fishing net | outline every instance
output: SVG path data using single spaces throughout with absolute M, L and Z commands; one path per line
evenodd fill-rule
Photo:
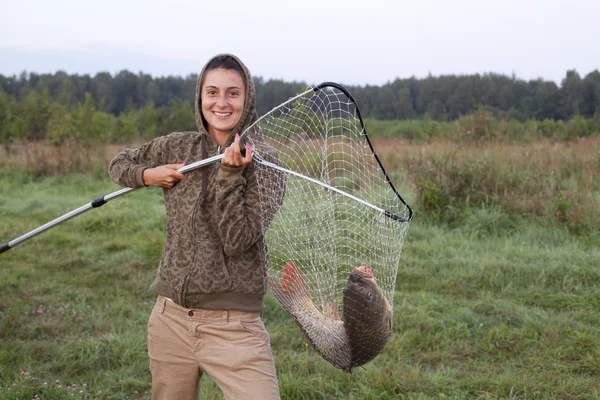
M 313 347 L 331 364 L 348 371 L 371 360 L 382 350 L 391 335 L 394 288 L 403 243 L 413 212 L 396 190 L 374 150 L 353 97 L 341 85 L 325 83 L 293 98 L 269 112 L 243 134 L 252 146 L 260 191 L 269 286 L 283 307 L 297 323 Z

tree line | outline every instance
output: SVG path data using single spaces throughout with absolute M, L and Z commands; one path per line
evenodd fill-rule
M 532 139 L 543 137 L 560 140 L 600 133 L 600 72 L 596 69 L 583 78 L 575 71 L 568 71 L 560 86 L 551 81 L 536 80 L 526 81 L 502 75 L 494 74 L 399 79 L 381 86 L 347 86 L 358 102 L 372 134 L 383 136 L 418 138 L 468 134 L 483 138 L 496 135 Z M 196 130 L 193 104 L 196 86 L 196 76 L 154 78 L 147 74 L 122 71 L 114 76 L 106 72 L 90 75 L 70 75 L 60 71 L 54 74 L 22 73 L 18 76 L 0 76 L 0 143 L 8 146 L 16 140 L 47 140 L 58 145 L 67 138 L 125 142 L 137 138 L 148 139 L 177 130 Z M 260 116 L 308 87 L 305 83 L 258 78 L 254 79 L 257 87 L 257 110 Z
M 434 120 L 451 121 L 473 112 L 482 106 L 498 117 L 510 117 L 522 121 L 533 119 L 569 120 L 577 114 L 590 119 L 600 107 L 600 72 L 596 69 L 582 78 L 576 70 L 568 70 L 560 85 L 541 79 L 526 81 L 515 77 L 497 74 L 447 75 L 397 79 L 380 86 L 347 86 L 358 102 L 364 117 L 382 120 L 398 120 L 419 119 L 427 115 Z M 197 75 L 156 77 L 141 72 L 137 74 L 124 70 L 114 75 L 107 72 L 98 73 L 94 76 L 88 75 L 68 74 L 61 70 L 53 74 L 22 73 L 18 76 L 0 76 L 0 91 L 20 102 L 26 101 L 28 94 L 34 91 L 40 94 L 46 89 L 50 99 L 70 107 L 83 102 L 87 92 L 91 95 L 99 110 L 116 116 L 131 109 L 140 109 L 151 103 L 156 107 L 171 106 L 178 101 L 193 105 Z M 260 116 L 282 102 L 307 88 L 305 82 L 286 82 L 279 80 L 266 80 L 259 76 L 255 80 L 257 91 L 257 109 Z

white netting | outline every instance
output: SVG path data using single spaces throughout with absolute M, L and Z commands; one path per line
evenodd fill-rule
M 250 129 L 243 134 L 253 146 L 263 210 L 263 227 L 265 235 L 269 285 L 282 305 L 296 321 L 317 351 L 336 367 L 349 370 L 370 360 L 380 352 L 391 334 L 393 297 L 399 259 L 410 218 L 410 210 L 387 180 L 385 173 L 374 155 L 353 101 L 337 87 L 327 86 L 318 90 L 310 90 L 273 110 L 258 122 L 260 129 Z

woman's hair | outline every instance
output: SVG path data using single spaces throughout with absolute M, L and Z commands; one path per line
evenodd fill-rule
M 246 77 L 243 69 L 236 59 L 229 55 L 221 55 L 214 58 L 206 65 L 205 70 L 207 72 L 214 69 L 218 69 L 233 70 L 239 73 L 244 81 Z

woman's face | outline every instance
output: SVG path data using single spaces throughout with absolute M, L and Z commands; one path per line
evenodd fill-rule
M 237 71 L 218 68 L 207 71 L 201 90 L 201 107 L 202 113 L 208 124 L 208 131 L 213 137 L 229 135 L 240 120 L 243 114 L 245 98 L 245 85 L 243 79 Z

